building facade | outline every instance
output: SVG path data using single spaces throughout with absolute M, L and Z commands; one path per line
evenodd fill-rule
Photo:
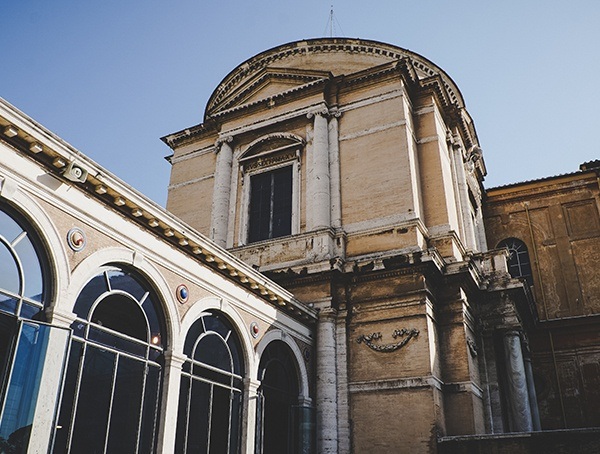
M 207 105 L 203 123 L 162 138 L 174 150 L 167 208 L 248 264 L 262 271 L 294 294 L 301 302 L 320 310 L 316 331 L 316 399 L 318 452 L 435 452 L 439 437 L 468 434 L 531 431 L 540 427 L 525 332 L 536 322 L 535 306 L 527 285 L 507 272 L 506 248 L 489 250 L 483 217 L 485 165 L 474 126 L 457 86 L 443 70 L 420 55 L 395 46 L 366 40 L 318 39 L 290 43 L 261 53 L 234 68 L 215 89 Z
M 0 101 L 0 342 L 1 374 L 0 452 L 312 453 L 382 453 L 551 452 L 597 452 L 600 446 L 598 411 L 600 366 L 599 309 L 600 167 L 595 160 L 571 174 L 485 190 L 486 168 L 474 125 L 457 85 L 441 68 L 418 54 L 393 45 L 361 39 L 328 38 L 292 42 L 263 52 L 236 66 L 212 92 L 202 122 L 162 138 L 172 151 L 167 210 L 162 209 L 4 101 Z
M 315 311 L 301 304 L 289 293 L 231 255 L 134 190 L 1 99 L 0 106 L 0 346 L 2 395 L 0 419 L 0 453 L 85 453 L 262 452 L 309 451 L 314 430 L 312 349 Z

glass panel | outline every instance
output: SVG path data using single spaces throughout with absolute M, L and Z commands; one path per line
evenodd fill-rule
M 104 447 L 108 420 L 110 400 L 112 392 L 112 386 L 115 357 L 113 353 L 88 345 L 85 354 L 84 366 L 79 393 L 71 446 L 71 453 L 100 453 L 104 451 Z
M 48 437 L 55 419 L 56 403 L 64 365 L 64 360 L 70 337 L 68 330 L 27 322 L 22 322 L 8 386 L 2 409 L 2 419 L 0 423 L 0 439 L 10 452 L 44 452 L 48 450 Z M 53 353 L 47 355 L 48 350 Z
M 20 313 L 19 315 L 23 318 L 27 318 L 32 319 L 36 317 L 42 310 L 42 307 L 31 304 L 26 303 L 24 302 L 21 306 Z
M 18 303 L 18 299 L 0 293 L 0 310 L 3 311 L 7 312 L 11 314 L 15 314 L 16 312 L 16 307 Z
M 202 333 L 204 333 L 204 326 L 202 321 L 203 320 L 199 319 L 194 322 L 192 326 L 189 330 L 185 341 L 184 348 L 184 352 L 187 356 L 191 358 L 193 353 L 192 351 L 194 347 L 195 343 Z M 206 319 L 211 317 L 203 317 Z
M 270 223 L 271 217 L 271 173 L 267 172 L 251 176 L 250 198 L 249 237 L 249 242 L 257 241 L 269 238 Z
M 175 453 L 179 454 L 183 454 L 185 449 L 185 440 L 188 421 L 188 399 L 190 380 L 188 377 L 182 375 L 181 380 L 178 410 Z
M 141 357 L 146 357 L 147 348 L 147 344 L 143 344 L 135 341 L 127 339 L 92 326 L 90 326 L 88 338 L 102 344 L 119 350 L 128 352 Z
M 213 386 L 213 394 L 212 409 L 210 429 L 210 454 L 222 454 L 228 452 L 228 447 L 230 423 L 231 401 L 231 391 L 217 386 Z
M 67 449 L 67 439 L 72 420 L 73 407 L 75 396 L 80 359 L 83 347 L 80 342 L 72 342 L 64 385 L 60 412 L 56 427 L 54 447 L 53 451 L 57 453 L 64 453 Z
M 143 341 L 148 342 L 148 330 L 147 323 L 141 308 L 137 302 L 130 297 L 122 294 L 108 294 L 96 307 L 92 316 L 92 322 L 105 327 Z
M 143 296 L 146 294 L 147 290 L 144 289 L 140 283 L 133 278 L 130 274 L 120 270 L 112 270 L 107 273 L 109 277 L 110 285 L 112 290 L 121 290 L 133 296 L 137 301 L 141 301 Z
M 33 324 L 23 324 L 21 330 L 9 385 L 5 400 L 0 427 L 0 438 L 6 440 L 18 452 L 25 452 L 28 442 L 37 401 L 39 385 L 39 376 L 43 368 L 43 362 L 47 345 L 43 336 L 38 336 L 43 328 Z
M 196 348 L 194 359 L 201 362 L 232 373 L 232 368 L 230 355 L 228 347 L 220 336 L 213 334 L 208 334 L 200 340 Z
M 42 302 L 43 292 L 43 280 L 40 260 L 35 249 L 29 238 L 25 237 L 15 246 L 15 250 L 21 262 L 25 279 L 25 287 L 24 296 L 38 302 Z
M 189 426 L 187 448 L 187 453 L 202 454 L 206 454 L 208 445 L 208 428 L 210 412 L 211 385 L 195 380 L 192 382 L 192 392 L 189 419 Z
M 230 442 L 229 453 L 234 454 L 238 453 L 239 449 L 240 427 L 241 419 L 242 397 L 242 393 L 235 392 L 231 394 L 233 397 L 232 402 L 231 415 Z
M 17 222 L 15 222 L 13 218 L 3 211 L 4 208 L 0 202 L 0 236 L 4 237 L 11 244 L 15 238 L 22 232 L 23 232 L 23 228 L 19 226 Z
M 0 242 L 0 289 L 19 295 L 20 291 L 21 280 L 19 274 L 17 263 L 11 251 L 7 248 L 5 244 Z
M 139 423 L 141 414 L 142 392 L 144 381 L 144 375 L 145 363 L 125 357 L 119 357 L 109 430 L 109 435 L 107 452 L 116 454 L 123 453 L 132 453 L 136 452 Z
M 142 422 L 139 453 L 153 453 L 156 449 L 157 415 L 159 414 L 160 398 L 160 389 L 161 369 L 156 366 L 149 366 L 146 381 L 144 404 L 142 416 Z
M 88 318 L 89 311 L 93 304 L 99 296 L 108 290 L 105 277 L 102 274 L 95 277 L 90 281 L 86 285 L 81 292 L 78 297 L 75 304 L 74 311 L 79 317 L 86 319 Z
M 272 238 L 278 237 L 291 234 L 292 195 L 292 167 L 288 166 L 274 172 L 273 179 L 274 188 L 273 195 Z
M 160 306 L 156 301 L 154 297 L 148 296 L 142 305 L 144 311 L 148 320 L 151 336 L 151 343 L 156 346 L 163 347 L 163 340 L 161 334 L 163 332 L 163 328 L 161 325 L 157 311 Z

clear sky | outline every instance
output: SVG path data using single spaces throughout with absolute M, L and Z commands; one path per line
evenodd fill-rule
M 238 64 L 262 51 L 298 39 L 329 36 L 327 25 L 332 0 L 220 0 L 5 0 L 0 3 L 0 96 L 158 203 L 165 205 L 170 167 L 163 158 L 171 152 L 158 138 L 201 122 L 207 99 L 220 80 Z M 599 145 L 594 141 L 600 132 L 600 0 L 511 0 L 495 1 L 473 0 L 371 0 L 333 1 L 336 17 L 334 35 L 383 41 L 415 51 L 442 67 L 457 83 L 474 120 L 488 170 L 485 185 L 489 187 L 575 171 L 582 162 L 600 158 Z

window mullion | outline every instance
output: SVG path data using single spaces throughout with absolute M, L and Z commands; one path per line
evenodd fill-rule
M 110 400 L 108 410 L 109 408 L 107 419 L 107 428 L 105 438 L 104 449 L 104 453 L 107 453 L 108 442 L 111 426 L 111 418 L 113 407 L 114 395 L 116 383 L 120 354 L 115 355 L 113 374 Z

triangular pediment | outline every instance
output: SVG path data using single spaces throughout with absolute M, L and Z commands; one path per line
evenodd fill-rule
M 219 100 L 219 102 L 211 107 L 211 113 L 216 113 L 220 111 L 266 99 L 270 98 L 276 95 L 314 83 L 331 77 L 331 73 L 324 71 L 314 71 L 298 69 L 267 67 L 250 78 L 240 84 L 225 97 Z

